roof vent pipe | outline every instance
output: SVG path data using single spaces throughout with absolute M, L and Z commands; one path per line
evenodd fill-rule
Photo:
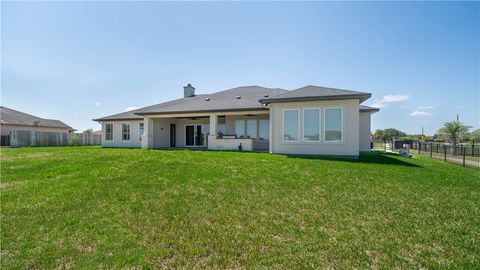
M 184 98 L 191 97 L 195 96 L 195 89 L 191 84 L 187 84 L 189 85 L 183 87 L 184 89 Z

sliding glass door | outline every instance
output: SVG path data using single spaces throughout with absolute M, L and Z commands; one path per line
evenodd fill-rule
M 209 125 L 194 124 L 190 124 L 185 126 L 185 145 L 188 147 L 196 146 L 200 147 L 203 146 L 207 146 L 207 137 L 209 129 Z

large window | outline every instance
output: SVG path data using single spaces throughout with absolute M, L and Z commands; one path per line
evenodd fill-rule
M 112 141 L 113 139 L 113 124 L 109 123 L 111 124 L 105 124 L 105 140 L 108 141 Z
M 221 134 L 225 134 L 225 124 L 218 124 L 218 132 L 223 133 Z
M 269 119 L 256 120 L 258 119 L 248 119 L 246 120 L 235 120 L 235 133 L 238 138 L 248 138 L 256 140 L 269 140 Z
M 318 109 L 304 109 L 303 128 L 303 140 L 306 141 L 313 141 L 318 142 L 320 139 L 320 110 Z
M 259 120 L 259 134 L 258 139 L 261 140 L 269 140 L 269 120 Z
M 139 123 L 139 128 L 140 140 L 142 140 L 142 136 L 144 135 L 144 123 Z
M 332 142 L 339 142 L 343 141 L 343 113 L 342 108 L 325 108 L 325 141 Z
M 247 130 L 246 132 L 247 138 L 253 139 L 257 139 L 257 120 L 247 120 Z
M 284 110 L 283 117 L 283 140 L 286 141 L 298 141 L 299 139 L 299 110 L 295 109 L 294 110 L 290 109 L 288 110 Z
M 122 125 L 122 140 L 125 141 L 129 141 L 130 139 L 130 124 L 124 123 Z
M 245 138 L 245 121 L 243 120 L 236 120 L 235 123 L 235 133 L 238 137 L 239 138 Z

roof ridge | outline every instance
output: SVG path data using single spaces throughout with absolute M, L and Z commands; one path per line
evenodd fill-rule
M 309 84 L 309 85 L 304 86 L 293 90 L 291 91 L 294 91 L 305 88 L 310 87 L 316 87 L 321 88 L 334 90 L 345 91 L 361 93 L 368 93 L 366 92 L 353 90 L 347 89 L 338 88 L 326 86 L 322 86 Z

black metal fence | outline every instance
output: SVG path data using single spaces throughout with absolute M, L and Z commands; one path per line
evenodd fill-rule
M 409 141 L 394 140 L 390 139 L 385 141 L 380 140 L 374 141 L 372 149 L 376 151 L 397 152 L 404 146 L 409 148 L 411 154 L 419 154 L 443 160 L 443 161 L 480 169 L 480 144 L 474 142 L 467 144 L 461 144 L 454 146 L 448 143 L 432 142 L 427 142 L 408 140 Z
M 446 162 L 450 162 L 466 166 L 480 168 L 480 145 L 476 144 L 464 144 L 454 145 L 445 143 L 431 142 L 413 142 L 410 147 L 412 153 L 427 155 L 432 158 L 442 159 Z

